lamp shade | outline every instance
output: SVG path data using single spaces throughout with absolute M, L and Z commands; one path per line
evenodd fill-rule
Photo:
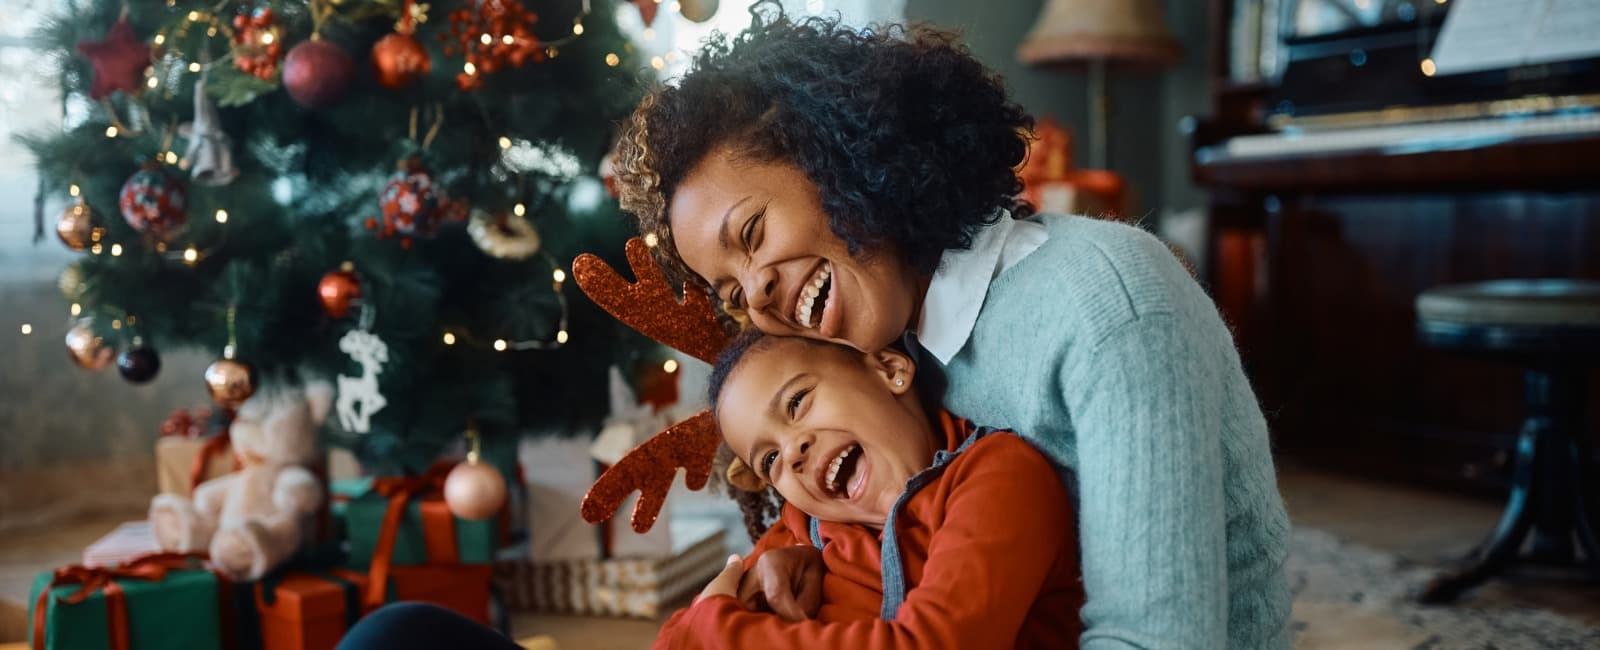
M 1160 0 L 1047 0 L 1032 28 L 1018 49 L 1018 60 L 1033 65 L 1097 59 L 1146 65 L 1169 65 L 1181 57 L 1181 48 L 1167 29 Z

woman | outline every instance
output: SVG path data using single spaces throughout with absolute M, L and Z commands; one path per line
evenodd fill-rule
M 1290 599 L 1282 571 L 1289 528 L 1275 481 L 1264 420 L 1217 309 L 1163 245 L 1137 228 L 1076 217 L 1030 214 L 1013 168 L 1024 159 L 1031 120 L 1008 97 L 1002 84 L 947 33 L 924 27 L 862 34 L 819 19 L 794 22 L 762 10 L 753 26 L 726 45 L 707 45 L 680 84 L 649 94 L 631 118 L 616 153 L 620 199 L 656 239 L 662 260 L 713 294 L 730 317 L 768 333 L 818 338 L 873 352 L 901 340 L 946 383 L 934 397 L 960 416 L 1021 431 L 1074 475 L 1087 603 L 1082 610 L 1084 648 L 1287 648 Z M 753 570 L 774 610 L 801 590 L 789 578 L 818 565 L 801 550 L 769 556 L 774 564 Z

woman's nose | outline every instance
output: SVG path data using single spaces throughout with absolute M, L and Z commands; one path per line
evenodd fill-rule
M 746 286 L 746 292 L 749 311 L 761 311 L 770 306 L 777 297 L 779 276 L 776 270 L 770 267 L 765 267 L 755 270 Z

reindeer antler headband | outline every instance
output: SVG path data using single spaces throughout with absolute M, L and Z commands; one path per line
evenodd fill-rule
M 625 324 L 659 342 L 711 364 L 732 339 L 716 317 L 707 294 L 685 286 L 681 303 L 644 242 L 634 237 L 626 243 L 626 254 L 636 282 L 630 282 L 593 254 L 582 254 L 572 263 L 573 275 L 580 288 L 598 305 Z M 598 524 L 611 517 L 629 495 L 636 490 L 642 493 L 632 515 L 632 529 L 641 534 L 653 527 L 679 466 L 687 470 L 686 485 L 694 491 L 703 488 L 709 479 L 714 457 L 721 441 L 709 408 L 673 425 L 638 446 L 600 476 L 587 493 L 580 511 L 587 522 Z

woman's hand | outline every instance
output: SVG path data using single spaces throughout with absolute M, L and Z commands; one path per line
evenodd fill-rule
M 772 549 L 762 554 L 749 571 L 744 573 L 738 587 L 737 597 L 746 608 L 752 611 L 770 611 L 786 621 L 796 622 L 816 617 L 822 598 L 822 582 L 825 570 L 820 551 L 810 546 L 797 545 Z
M 737 553 L 729 556 L 724 569 L 715 577 L 708 584 L 696 598 L 695 603 L 705 598 L 720 595 L 737 597 L 741 580 L 744 574 L 743 560 Z

